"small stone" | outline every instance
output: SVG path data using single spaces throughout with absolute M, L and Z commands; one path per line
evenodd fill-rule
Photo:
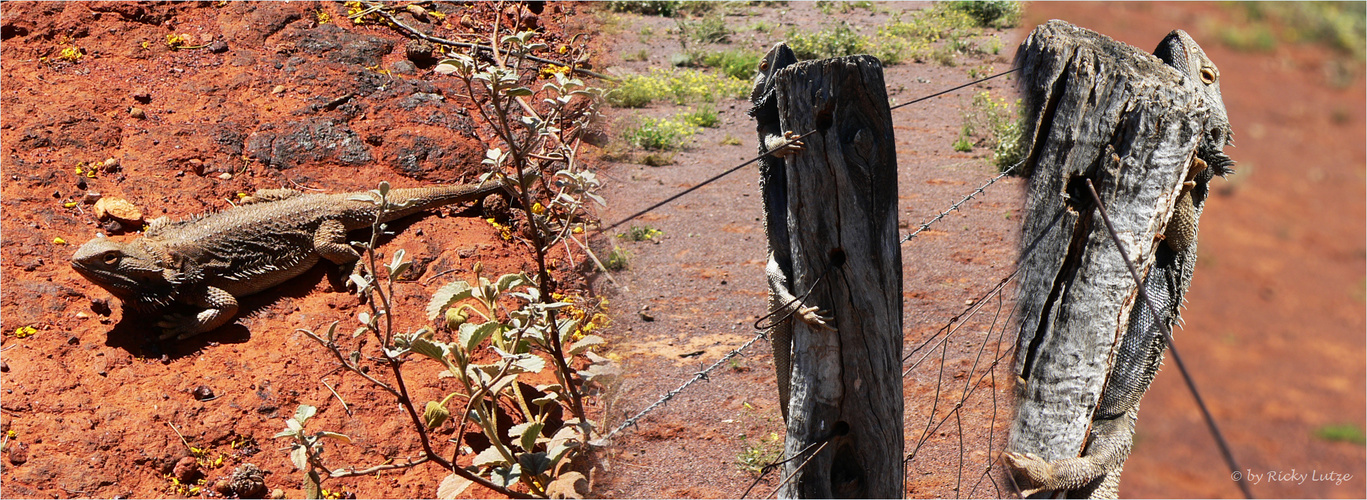
M 520 22 L 523 29 L 528 30 L 536 30 L 539 24 L 539 16 L 530 12 L 526 12 L 521 16 Z
M 150 93 L 147 89 L 137 89 L 133 91 L 131 96 L 134 100 L 140 103 L 145 104 L 150 103 L 152 97 Z
M 272 89 L 271 93 L 279 95 L 284 93 L 286 91 L 286 87 L 283 85 L 277 85 Z
M 11 464 L 17 466 L 26 463 L 28 459 L 28 446 L 22 442 L 10 444 L 8 451 L 8 458 Z
M 271 491 L 269 498 L 274 500 L 285 499 L 285 492 L 281 489 L 278 488 Z
M 113 172 L 118 170 L 120 165 L 120 161 L 116 158 L 112 157 L 105 160 L 102 164 L 102 169 L 106 172 Z
M 198 479 L 201 474 L 200 468 L 194 456 L 187 456 L 179 460 L 174 467 L 172 473 L 173 477 L 177 479 L 183 484 L 191 484 Z
M 101 193 L 93 191 L 91 191 L 84 194 L 81 201 L 85 204 L 93 204 L 99 201 L 102 197 Z
M 224 172 L 217 176 L 219 179 L 224 180 L 230 180 L 233 178 L 232 174 L 228 172 Z
M 5 372 L 5 373 L 9 372 L 10 369 L 6 361 L 2 360 L 0 360 L 0 372 Z
M 96 357 L 95 361 L 92 364 L 93 371 L 98 375 L 106 378 L 108 374 L 108 358 L 102 355 Z
M 76 318 L 81 319 L 88 319 L 90 316 L 83 311 L 78 311 L 75 315 Z
M 399 60 L 391 64 L 389 68 L 391 72 L 400 74 L 409 75 L 415 74 L 417 71 L 417 67 L 413 62 L 406 60 Z
M 213 490 L 224 496 L 229 496 L 233 493 L 230 480 L 227 478 L 221 478 L 213 483 L 212 486 Z
M 194 389 L 192 393 L 196 400 L 201 401 L 207 401 L 215 398 L 215 395 L 212 389 L 206 385 L 200 385 Z
M 117 220 L 113 219 L 102 222 L 100 226 L 103 231 L 107 234 L 121 234 L 125 228 L 123 224 Z
M 227 51 L 228 47 L 227 43 L 221 40 L 216 40 L 209 43 L 207 49 L 212 53 L 223 53 Z
M 134 107 L 129 110 L 130 116 L 137 119 L 145 119 L 146 117 L 145 111 L 142 108 Z
M 462 15 L 461 19 L 459 20 L 459 24 L 463 27 L 473 29 L 476 25 L 475 21 L 468 15 Z
M 404 9 L 419 19 L 425 21 L 427 17 L 427 11 L 422 7 L 416 4 L 407 4 Z
M 143 220 L 143 214 L 131 203 L 121 198 L 106 198 L 102 197 L 94 203 L 94 211 L 98 219 L 114 218 L 122 222 L 135 223 L 139 222 Z
M 81 342 L 80 341 L 79 337 L 73 335 L 69 337 L 68 336 L 67 343 L 70 345 L 77 345 Z
M 655 317 L 649 313 L 649 306 L 644 306 L 638 313 L 639 317 L 644 321 L 649 322 L 655 321 Z

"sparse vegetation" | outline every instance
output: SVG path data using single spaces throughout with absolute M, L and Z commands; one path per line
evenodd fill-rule
M 750 80 L 753 76 L 763 55 L 755 51 L 743 49 L 728 50 L 707 53 L 701 56 L 701 64 L 705 66 L 719 69 L 723 74 L 729 77 L 744 80 Z
M 604 267 L 610 271 L 621 271 L 629 268 L 631 256 L 628 251 L 620 247 L 614 246 L 612 251 L 609 253 L 604 261 Z
M 729 38 L 732 32 L 727 26 L 725 19 L 719 13 L 713 13 L 695 21 L 681 20 L 676 21 L 680 33 L 686 38 L 694 42 L 703 44 L 724 43 L 730 43 Z
M 720 125 L 720 119 L 714 107 L 710 105 L 705 105 L 696 110 L 685 112 L 678 115 L 683 122 L 696 127 L 711 128 L 715 128 Z
M 1367 436 L 1361 427 L 1351 424 L 1335 424 L 1323 426 L 1315 431 L 1315 436 L 1320 439 L 1332 442 L 1345 442 L 1360 445 L 1367 444 Z
M 650 226 L 638 226 L 632 225 L 627 232 L 619 234 L 618 237 L 630 241 L 638 242 L 643 241 L 654 241 L 657 237 L 662 236 L 665 232 Z
M 656 100 L 670 100 L 676 104 L 685 104 L 691 102 L 715 102 L 719 99 L 728 97 L 741 98 L 747 95 L 752 86 L 751 82 L 737 78 L 707 73 L 691 69 L 672 69 L 651 68 L 649 75 L 631 75 L 623 78 L 617 88 L 607 93 L 607 101 L 614 106 L 635 108 L 644 106 Z
M 696 133 L 696 127 L 680 119 L 674 118 L 663 118 L 641 117 L 634 126 L 627 128 L 624 133 L 624 139 L 633 146 L 650 151 L 672 151 L 682 149 L 684 143 Z
M 1020 161 L 1025 153 L 1025 145 L 1021 142 L 1022 126 L 1020 113 L 1020 101 L 1011 104 L 1006 98 L 995 98 L 986 90 L 974 95 L 969 109 L 964 112 L 961 134 L 954 144 L 955 151 L 969 152 L 975 147 L 987 147 L 993 151 L 994 161 L 1000 168 L 1004 169 Z
M 847 24 L 842 23 L 831 27 L 827 27 L 813 33 L 804 33 L 798 30 L 789 31 L 786 42 L 800 60 L 814 59 L 821 59 L 846 56 L 863 53 L 868 43 L 867 39 Z
M 741 470 L 755 474 L 759 474 L 764 467 L 782 459 L 784 442 L 777 433 L 772 433 L 768 436 L 752 440 L 741 438 L 747 440 L 747 444 L 737 457 L 737 464 Z

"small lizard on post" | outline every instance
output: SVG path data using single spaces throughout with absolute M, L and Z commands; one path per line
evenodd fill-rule
M 798 62 L 794 53 L 786 44 L 779 42 L 765 55 L 759 65 L 750 99 L 753 106 L 748 113 L 757 121 L 758 151 L 763 157 L 759 160 L 760 184 L 765 210 L 765 226 L 769 249 L 765 272 L 770 291 L 769 318 L 777 318 L 769 330 L 773 349 L 780 405 L 783 416 L 787 419 L 791 369 L 792 319 L 793 315 L 806 323 L 824 327 L 830 319 L 821 316 L 816 307 L 806 305 L 789 290 L 793 277 L 789 231 L 787 219 L 787 183 L 785 157 L 802 151 L 803 145 L 792 131 L 781 130 L 776 93 L 774 89 L 774 77 L 780 70 Z
M 1224 176 L 1232 173 L 1233 161 L 1222 151 L 1233 137 L 1220 92 L 1217 68 L 1189 35 L 1181 30 L 1173 30 L 1159 45 L 1153 55 L 1183 74 L 1185 84 L 1195 86 L 1211 106 L 1213 115 L 1188 166 L 1179 195 L 1155 253 L 1155 264 L 1143 283 L 1144 292 L 1154 303 L 1161 317 L 1155 318 L 1141 298 L 1130 312 L 1128 328 L 1119 343 L 1100 401 L 1095 410 L 1085 450 L 1079 457 L 1048 461 L 1032 454 L 1008 452 L 1003 457 L 1023 488 L 1022 495 L 1030 495 L 1043 491 L 1065 490 L 1092 498 L 1116 498 L 1124 462 L 1130 454 L 1139 404 L 1160 366 L 1167 343 L 1158 322 L 1171 326 L 1179 317 L 1179 308 L 1190 283 L 1196 259 L 1196 240 L 1199 218 L 1209 191 L 1208 183 L 1216 175 Z M 1111 162 L 1120 162 L 1112 151 Z
M 372 193 L 306 194 L 289 189 L 261 190 L 240 207 L 171 223 L 164 218 L 152 220 L 143 236 L 125 243 L 101 236 L 84 243 L 72 257 L 72 266 L 78 273 L 143 313 L 160 313 L 175 305 L 194 307 L 198 311 L 189 317 L 169 313 L 157 324 L 165 330 L 160 339 L 185 339 L 217 328 L 231 321 L 239 309 L 238 298 L 269 289 L 307 271 L 323 257 L 342 266 L 354 264 L 361 255 L 346 242 L 346 232 L 371 227 L 381 207 Z M 491 179 L 478 184 L 441 186 L 389 190 L 387 197 L 389 208 L 379 220 L 388 222 L 440 206 L 478 199 L 505 188 L 503 179 Z

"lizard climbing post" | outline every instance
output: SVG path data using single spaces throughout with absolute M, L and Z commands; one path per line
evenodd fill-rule
M 785 457 L 796 457 L 785 465 L 784 477 L 791 477 L 779 494 L 788 498 L 855 498 L 901 497 L 904 493 L 902 472 L 901 293 L 901 256 L 897 233 L 896 162 L 892 122 L 879 61 L 866 55 L 799 63 L 786 46 L 779 43 L 763 58 L 752 99 L 761 153 L 775 152 L 761 162 L 761 180 L 770 250 L 765 276 L 770 290 L 776 367 L 787 428 Z M 797 145 L 792 138 L 811 133 Z
M 1197 226 L 1213 176 L 1230 174 L 1232 162 L 1222 151 L 1232 135 L 1219 90 L 1218 70 L 1189 35 L 1177 29 L 1164 38 L 1152 55 L 1099 34 L 1056 20 L 1036 28 L 1017 53 L 1027 113 L 1026 136 L 1034 140 L 1025 168 L 1032 172 L 1022 234 L 1021 281 L 1017 310 L 1021 321 L 1015 366 L 1021 398 L 1004 458 L 1023 494 L 1065 490 L 1068 496 L 1116 498 L 1123 465 L 1130 452 L 1139 403 L 1160 364 L 1169 340 L 1160 332 L 1174 323 L 1195 267 Z M 1117 245 L 1101 220 L 1096 199 L 1109 214 L 1121 244 Z M 1144 282 L 1137 286 L 1120 251 L 1137 266 Z M 1158 309 L 1156 318 L 1140 298 L 1140 288 Z M 1095 185 L 1100 197 L 1092 198 L 1087 181 Z

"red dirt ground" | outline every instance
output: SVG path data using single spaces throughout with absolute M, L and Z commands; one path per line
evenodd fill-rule
M 107 293 L 77 276 L 66 263 L 75 247 L 101 230 L 88 205 L 62 206 L 90 191 L 131 200 L 150 217 L 183 216 L 226 208 L 237 193 L 297 184 L 337 191 L 369 189 L 382 178 L 401 186 L 472 179 L 487 136 L 454 101 L 454 84 L 425 70 L 383 78 L 365 66 L 400 69 L 405 38 L 380 27 L 320 28 L 314 16 L 322 8 L 343 19 L 341 4 L 8 4 L 1 5 L 0 211 L 0 334 L 0 427 L 26 446 L 26 462 L 0 455 L 0 497 L 170 496 L 164 476 L 188 451 L 168 425 L 173 423 L 191 444 L 236 457 L 232 442 L 251 437 L 261 451 L 241 459 L 274 471 L 266 483 L 298 498 L 298 475 L 274 435 L 300 402 L 321 407 L 310 428 L 350 433 L 358 444 L 328 447 L 331 463 L 369 465 L 418 453 L 399 416 L 389 398 L 342 372 L 298 328 L 313 328 L 357 313 L 355 297 L 332 291 L 324 266 L 246 303 L 249 311 L 233 325 L 179 344 L 147 343 L 148 320 L 124 316 Z M 1361 431 L 1367 418 L 1367 188 L 1367 96 L 1360 70 L 1346 89 L 1329 86 L 1323 73 L 1330 56 L 1315 47 L 1285 45 L 1268 54 L 1235 52 L 1214 41 L 1213 29 L 1230 12 L 1213 4 L 1030 3 L 1022 29 L 1001 33 L 1004 50 L 951 68 L 930 64 L 893 65 L 886 73 L 890 96 L 904 101 L 969 80 L 964 69 L 987 63 L 1003 70 L 1024 33 L 1047 18 L 1062 18 L 1148 50 L 1173 27 L 1189 30 L 1221 68 L 1222 89 L 1239 146 L 1230 151 L 1240 172 L 1218 187 L 1203 216 L 1200 262 L 1176 341 L 1244 469 L 1308 475 L 1304 481 L 1263 479 L 1252 491 L 1262 497 L 1363 497 L 1367 458 L 1362 444 L 1317 438 L 1326 425 L 1349 424 Z M 666 232 L 660 243 L 614 241 L 634 253 L 631 270 L 591 281 L 619 314 L 610 340 L 630 371 L 613 393 L 590 410 L 609 429 L 753 336 L 750 324 L 765 310 L 764 243 L 755 170 L 745 169 L 640 219 Z M 736 466 L 737 456 L 781 429 L 768 343 L 762 341 L 628 430 L 595 456 L 597 497 L 736 497 L 755 477 Z M 1011 270 L 1024 182 L 1010 177 L 903 247 L 906 332 L 908 352 Z M 1233 497 L 1239 495 L 1183 384 L 1170 364 L 1147 395 L 1121 492 L 1126 497 Z M 973 91 L 967 90 L 896 111 L 903 233 L 956 201 L 996 172 L 980 150 L 958 154 L 951 148 Z M 970 398 L 963 415 L 934 431 L 907 470 L 910 497 L 999 496 L 1010 492 L 978 477 L 996 455 L 1010 415 L 1008 386 Z M 700 134 L 670 167 L 615 164 L 608 171 L 609 223 L 752 156 L 754 129 L 741 100 L 718 103 L 723 126 Z M 426 217 L 410 223 L 380 248 L 432 259 L 426 276 L 483 261 L 494 273 L 530 268 L 522 246 L 503 242 L 488 224 L 470 217 Z M 608 62 L 635 71 L 668 64 L 670 18 L 624 16 L 616 33 L 598 28 L 585 16 L 542 15 L 552 38 L 586 31 L 620 55 L 648 49 L 649 62 Z M 760 19 L 779 26 L 770 33 L 737 34 L 735 44 L 763 50 L 791 27 L 814 28 L 833 17 L 868 29 L 887 18 L 860 10 L 824 17 L 812 4 L 794 3 L 729 20 L 743 26 Z M 948 350 L 936 422 L 956 399 L 978 347 L 993 349 L 1004 325 L 991 320 L 992 307 L 966 324 Z M 414 470 L 326 483 L 364 497 L 430 497 L 444 471 L 422 465 Z M 940 372 L 935 355 L 907 377 L 907 452 L 922 435 Z M 227 52 L 168 51 L 162 42 L 172 32 L 228 42 Z M 83 179 L 73 174 L 76 163 L 118 158 L 121 170 Z M 406 285 L 399 302 L 417 312 L 431 289 Z M 419 371 L 418 398 L 442 394 L 450 388 Z M 79 63 L 45 62 L 69 45 L 87 52 Z M 659 105 L 615 114 L 669 116 L 677 108 Z M 332 384 L 356 413 L 349 417 L 321 381 Z M 200 403 L 190 393 L 200 384 L 220 397 Z M 353 90 L 362 96 L 327 110 L 328 102 Z M 290 148 L 299 137 L 320 139 L 315 148 Z M 1014 83 L 997 80 L 986 87 L 1003 96 Z M 39 333 L 18 339 L 9 333 L 31 324 Z M 1308 476 L 1352 473 L 1340 484 Z M 778 484 L 772 474 L 755 489 L 762 495 Z M 637 34 L 644 24 L 658 34 L 647 44 Z M 576 286 L 565 260 L 558 261 L 565 283 Z M 725 134 L 741 139 L 743 146 L 719 145 Z M 130 107 L 144 108 L 147 119 L 130 118 Z
M 105 229 L 82 199 L 88 191 L 131 201 L 150 219 L 164 215 L 179 218 L 228 208 L 238 194 L 279 187 L 319 188 L 334 192 L 372 189 L 383 179 L 398 187 L 474 180 L 492 133 L 470 115 L 455 79 L 414 67 L 406 55 L 404 36 L 384 26 L 355 26 L 340 2 L 59 3 L 7 2 L 0 9 L 3 22 L 1 121 L 3 179 L 3 321 L 3 429 L 9 433 L 0 481 L 4 497 L 174 497 L 166 474 L 190 452 L 171 426 L 212 459 L 225 455 L 225 464 L 205 471 L 212 481 L 244 461 L 268 470 L 266 485 L 300 498 L 301 476 L 289 461 L 284 442 L 271 438 L 302 403 L 320 408 L 309 429 L 348 433 L 356 443 L 329 445 L 324 456 L 330 465 L 369 466 L 418 454 L 418 442 L 392 398 L 340 368 L 322 348 L 295 329 L 316 329 L 360 312 L 355 295 L 335 292 L 325 275 L 336 268 L 326 264 L 272 291 L 247 298 L 235 324 L 180 342 L 152 342 L 153 318 L 124 314 L 115 299 L 73 272 L 68 262 L 76 247 Z M 455 206 L 447 216 L 412 219 L 397 224 L 398 236 L 382 239 L 382 256 L 403 248 L 426 271 L 419 280 L 457 269 L 436 284 L 402 283 L 397 286 L 398 329 L 422 327 L 424 303 L 437 286 L 456 279 L 471 279 L 470 266 L 483 261 L 487 276 L 536 268 L 525 245 L 500 239 L 498 229 Z M 426 464 L 411 469 L 323 483 L 330 490 L 368 497 L 431 497 L 446 471 Z M 447 27 L 399 14 L 411 24 L 449 37 L 462 30 L 488 33 L 497 5 L 441 6 Z M 541 40 L 555 46 L 586 27 L 575 5 L 552 3 L 540 15 Z M 453 391 L 452 381 L 437 379 L 434 365 L 410 365 L 407 380 L 419 405 Z M 551 262 L 565 291 L 584 287 L 562 254 Z M 172 34 L 188 34 L 187 46 L 223 42 L 223 49 L 169 50 L 165 39 Z M 119 168 L 87 177 L 75 173 L 79 162 L 101 162 L 117 159 Z M 62 48 L 82 49 L 79 62 L 58 60 Z M 203 385 L 217 398 L 200 402 L 191 393 Z M 433 436 L 445 440 L 455 431 L 453 418 Z M 10 333 L 31 325 L 37 333 L 21 338 Z M 329 383 L 351 407 L 346 411 L 324 383 Z M 485 497 L 492 493 L 475 486 L 465 494 Z M 451 27 L 468 15 L 471 27 Z
M 1220 182 L 1202 218 L 1200 262 L 1176 341 L 1244 470 L 1264 476 L 1252 491 L 1262 497 L 1362 497 L 1366 462 L 1362 443 L 1317 437 L 1329 425 L 1364 428 L 1364 306 L 1365 212 L 1364 89 L 1360 65 L 1346 89 L 1330 86 L 1324 72 L 1331 55 L 1316 47 L 1285 45 L 1270 53 L 1240 53 L 1217 42 L 1211 28 L 1232 18 L 1228 8 L 1210 4 L 1029 3 L 1023 27 L 1005 35 L 1003 58 L 985 61 L 1004 69 L 1013 49 L 1032 27 L 1050 18 L 1062 18 L 1149 50 L 1173 28 L 1187 29 L 1206 49 L 1222 70 L 1222 89 L 1239 147 L 1230 150 L 1240 173 Z M 666 233 L 658 244 L 618 242 L 635 254 L 632 270 L 616 275 L 614 306 L 627 313 L 616 324 L 631 368 L 607 416 L 624 420 L 752 336 L 751 323 L 765 310 L 764 245 L 755 170 L 745 169 L 640 219 Z M 605 496 L 738 497 L 755 477 L 736 466 L 737 457 L 782 429 L 775 399 L 769 346 L 762 342 L 628 429 L 606 456 Z M 994 187 L 922 237 L 903 245 L 907 347 L 915 346 L 1003 276 L 1014 259 L 1022 183 L 1015 178 Z M 1232 497 L 1240 495 L 1186 389 L 1169 363 L 1147 396 L 1120 494 L 1129 497 Z M 993 175 L 987 161 L 950 150 L 971 90 L 935 99 L 931 105 L 896 111 L 902 225 L 916 226 Z M 969 442 L 960 446 L 954 419 L 932 434 L 907 471 L 909 497 L 994 496 L 1010 493 L 978 479 L 981 469 L 1000 452 L 1000 433 L 989 448 L 985 432 L 1009 420 L 1009 393 L 1002 383 L 998 407 L 983 393 L 966 405 L 962 423 Z M 610 222 L 752 156 L 753 124 L 743 113 L 748 103 L 732 100 L 718 106 L 724 125 L 701 135 L 668 167 L 617 166 L 611 172 L 614 206 L 603 218 Z M 763 50 L 789 29 L 816 29 L 822 21 L 845 21 L 868 30 L 886 19 L 864 10 L 824 17 L 810 4 L 793 3 L 736 20 L 736 45 Z M 622 15 L 625 26 L 615 42 L 618 55 L 648 50 L 650 61 L 621 64 L 635 71 L 666 64 L 678 41 L 660 41 L 672 20 Z M 962 69 L 910 63 L 886 68 L 891 96 L 905 100 L 969 80 Z M 907 378 L 907 452 L 921 435 L 938 383 L 933 358 Z M 958 389 L 990 324 L 990 316 L 964 327 L 974 334 L 951 344 L 946 371 Z M 740 31 L 755 18 L 779 25 L 770 36 Z M 672 115 L 679 107 L 656 105 L 620 114 Z M 968 461 L 961 488 L 955 491 L 960 455 Z M 717 146 L 725 134 L 743 139 L 745 146 Z M 760 496 L 778 484 L 771 474 L 756 490 Z M 918 8 L 923 4 L 878 4 L 890 10 Z M 628 314 L 647 307 L 653 322 Z M 643 43 L 642 26 L 651 26 L 656 37 Z M 938 420 L 955 397 L 941 399 Z M 993 92 L 1006 92 L 1011 83 L 997 83 Z

